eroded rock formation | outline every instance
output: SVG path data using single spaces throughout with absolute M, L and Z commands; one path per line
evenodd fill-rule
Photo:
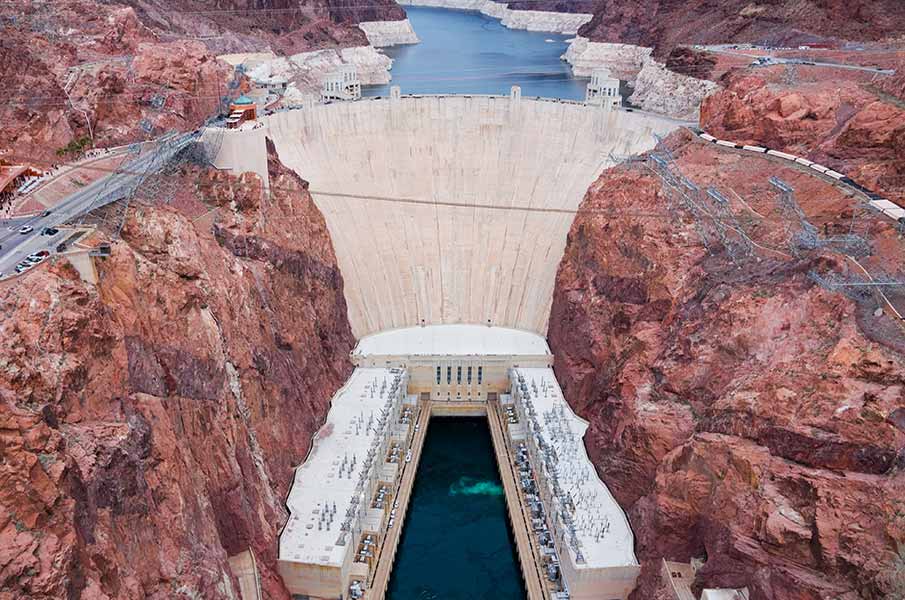
M 63 257 L 1 287 L 0 357 L 0 587 L 4 598 L 56 599 L 61 598 L 236 598 L 237 590 L 226 557 L 251 548 L 256 554 L 267 598 L 288 598 L 275 571 L 277 534 L 286 517 L 284 502 L 294 465 L 304 460 L 312 435 L 325 416 L 330 397 L 350 372 L 348 353 L 353 344 L 338 269 L 323 219 L 300 180 L 270 156 L 271 194 L 266 196 L 254 175 L 238 178 L 185 166 L 177 176 L 179 192 L 168 206 L 134 204 L 110 259 L 100 262 L 98 286 L 83 283 Z
M 826 81 L 794 86 L 770 85 L 763 77 L 753 76 L 731 77 L 727 88 L 707 98 L 701 106 L 701 126 L 713 135 L 741 143 L 760 144 L 809 158 L 845 173 L 863 185 L 890 195 L 894 198 L 905 198 L 905 109 L 878 96 L 868 88 L 851 82 Z
M 765 181 L 775 173 L 794 187 L 805 215 L 823 233 L 841 232 L 856 205 L 837 190 L 806 173 L 696 142 L 686 134 L 674 134 L 670 143 L 680 169 L 701 187 L 716 185 L 733 198 L 731 209 L 758 247 L 755 258 L 728 259 L 725 247 L 704 248 L 697 229 L 708 224 L 695 221 L 685 209 L 669 209 L 658 178 L 640 166 L 607 170 L 590 189 L 573 224 L 557 277 L 549 334 L 557 374 L 568 400 L 591 424 L 585 441 L 601 476 L 629 514 L 644 572 L 634 598 L 647 599 L 657 592 L 661 558 L 684 561 L 704 556 L 707 566 L 698 573 L 697 587 L 749 587 L 755 600 L 890 598 L 897 545 L 905 541 L 905 481 L 903 453 L 905 431 L 896 416 L 905 402 L 905 330 L 871 299 L 855 302 L 815 284 L 808 273 L 857 269 L 851 260 L 831 252 L 790 252 L 788 225 Z M 870 269 L 895 269 L 903 251 L 893 223 L 871 216 L 859 231 L 874 244 L 874 256 L 860 261 Z

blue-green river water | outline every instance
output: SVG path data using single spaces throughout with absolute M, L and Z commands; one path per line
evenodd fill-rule
M 525 595 L 506 510 L 505 499 L 495 460 L 488 424 L 485 418 L 433 418 L 429 426 L 400 545 L 389 586 L 388 598 L 395 600 L 523 600 Z
M 567 47 L 566 40 L 572 36 L 507 29 L 497 20 L 476 13 L 424 7 L 407 7 L 406 11 L 421 44 L 398 46 L 385 49 L 387 55 L 394 59 L 391 84 L 400 86 L 403 94 L 418 93 L 449 93 L 508 94 L 512 85 L 520 85 L 524 96 L 539 96 L 583 100 L 587 79 L 573 78 L 568 64 L 559 59 Z M 389 95 L 389 86 L 371 86 L 364 90 L 365 95 Z

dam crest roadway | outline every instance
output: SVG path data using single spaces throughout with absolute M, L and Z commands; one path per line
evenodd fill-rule
M 604 169 L 629 156 L 649 150 L 657 143 L 653 134 L 664 135 L 683 124 L 658 115 L 587 105 L 581 102 L 522 98 L 516 86 L 510 96 L 400 96 L 396 87 L 389 98 L 309 105 L 296 110 L 281 111 L 264 118 L 265 127 L 223 134 L 215 164 L 218 168 L 259 173 L 267 182 L 265 136 L 272 140 L 282 162 L 310 183 L 311 195 L 326 219 L 343 277 L 350 321 L 355 337 L 416 324 L 479 323 L 522 329 L 545 335 L 555 276 L 573 217 L 588 188 Z

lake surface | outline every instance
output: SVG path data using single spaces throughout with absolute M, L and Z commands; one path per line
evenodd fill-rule
M 507 515 L 504 493 L 497 469 L 489 428 L 485 418 L 432 418 L 428 431 L 399 549 L 389 585 L 388 596 L 390 600 L 524 600 L 525 593 Z
M 416 33 L 422 41 L 418 44 L 384 48 L 387 55 L 394 59 L 391 85 L 399 85 L 403 94 L 436 93 L 509 94 L 512 84 L 521 86 L 523 96 L 537 96 L 584 100 L 587 80 L 573 78 L 568 64 L 559 58 L 567 49 L 566 41 L 574 36 L 506 29 L 499 21 L 477 13 L 425 7 L 406 7 L 406 11 Z M 369 86 L 362 91 L 366 95 L 389 95 L 389 86 Z

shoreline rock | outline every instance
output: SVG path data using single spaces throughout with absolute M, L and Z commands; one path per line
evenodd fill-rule
M 490 17 L 499 19 L 506 28 L 540 32 L 546 32 L 566 34 L 576 34 L 580 27 L 590 21 L 593 15 L 586 13 L 565 13 L 546 11 L 509 9 L 508 5 L 488 0 L 400 0 L 399 4 L 403 6 L 417 6 L 471 11 L 475 11 Z
M 572 66 L 573 75 L 577 77 L 590 77 L 593 71 L 602 68 L 608 69 L 612 75 L 623 80 L 631 80 L 640 72 L 646 59 L 652 54 L 652 48 L 619 43 L 592 42 L 587 38 L 579 36 L 571 40 L 567 49 L 561 58 Z
M 666 65 L 648 57 L 636 78 L 634 91 L 628 100 L 646 110 L 670 115 L 675 118 L 698 120 L 702 103 L 706 97 L 720 89 L 719 85 L 711 81 L 680 74 L 667 69 Z
M 381 85 L 389 83 L 392 59 L 370 45 L 336 49 L 326 49 L 300 53 L 289 56 L 277 56 L 273 54 L 250 54 L 244 60 L 247 71 L 251 77 L 267 77 L 278 76 L 286 78 L 290 83 L 290 89 L 294 88 L 301 93 L 320 93 L 323 82 L 329 74 L 346 63 L 355 66 L 362 85 Z M 229 58 L 234 62 L 244 62 L 233 55 Z
M 405 19 L 398 21 L 375 21 L 361 22 L 358 26 L 365 34 L 370 45 L 375 48 L 387 47 L 396 45 L 415 44 L 419 43 L 420 41 L 409 20 Z
M 697 119 L 703 99 L 720 88 L 714 82 L 683 75 L 667 69 L 666 65 L 654 59 L 652 48 L 619 43 L 593 42 L 583 36 L 577 36 L 570 43 L 562 58 L 572 66 L 573 75 L 577 77 L 589 77 L 596 69 L 607 69 L 614 77 L 630 82 L 634 89 L 628 100 L 642 109 L 684 119 Z

